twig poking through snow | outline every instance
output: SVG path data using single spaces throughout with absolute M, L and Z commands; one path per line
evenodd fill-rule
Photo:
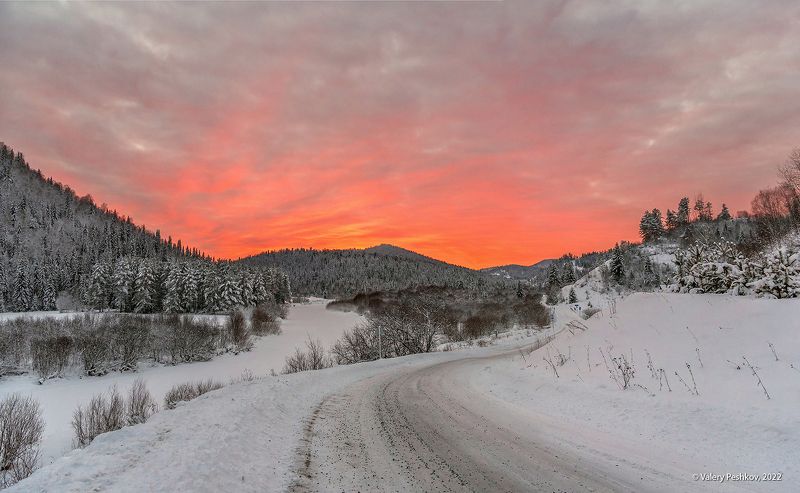
M 556 378 L 560 378 L 557 371 L 556 367 L 550 359 L 543 357 L 543 360 L 548 363 L 554 372 Z
M 704 366 L 700 355 L 700 351 L 699 348 L 696 348 L 697 357 L 702 369 Z
M 647 362 L 647 367 L 651 372 L 651 376 L 655 379 L 659 379 L 659 378 L 654 367 L 650 353 L 646 349 L 644 350 L 647 356 L 648 364 Z
M 684 385 L 690 393 L 690 394 L 695 395 L 696 395 L 677 371 L 674 372 L 678 378 L 680 382 L 684 384 Z
M 687 362 L 686 365 L 692 380 L 693 381 L 694 393 L 699 396 L 699 392 L 697 388 L 696 382 L 690 365 Z
M 587 359 L 587 363 L 588 371 L 591 372 L 590 354 L 589 347 L 587 344 L 586 349 Z
M 668 380 L 667 375 L 664 369 L 660 367 L 659 372 L 662 377 L 663 377 L 664 383 L 665 381 L 669 392 L 671 392 L 671 388 L 669 383 Z M 660 391 L 662 388 L 661 377 L 660 379 L 659 377 Z
M 774 345 L 770 342 L 768 342 L 768 344 L 775 358 L 775 361 L 779 361 L 779 359 L 774 348 Z
M 754 376 L 758 379 L 758 383 L 761 387 L 763 390 L 768 400 L 771 399 L 771 398 L 760 377 L 757 373 L 755 369 L 749 361 L 743 355 L 743 359 L 748 367 L 750 368 Z

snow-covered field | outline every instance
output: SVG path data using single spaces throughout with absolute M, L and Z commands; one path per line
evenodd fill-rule
M 310 303 L 292 305 L 286 320 L 282 320 L 282 334 L 256 338 L 254 347 L 250 352 L 223 355 L 210 361 L 170 366 L 140 364 L 139 371 L 124 373 L 113 372 L 101 377 L 81 377 L 74 376 L 47 381 L 41 386 L 34 375 L 0 378 L 0 397 L 15 392 L 33 396 L 42 406 L 45 425 L 42 447 L 43 464 L 48 464 L 72 449 L 72 431 L 70 425 L 72 414 L 77 406 L 86 404 L 95 394 L 107 391 L 113 384 L 124 394 L 136 378 L 142 377 L 158 402 L 162 404 L 164 395 L 174 384 L 212 378 L 227 384 L 230 379 L 238 377 L 247 369 L 257 376 L 268 374 L 272 370 L 280 372 L 284 363 L 284 358 L 298 347 L 303 348 L 308 336 L 320 340 L 326 348 L 339 338 L 344 330 L 350 329 L 362 319 L 358 314 L 325 310 L 327 300 L 312 299 Z M 3 314 L 4 318 L 26 316 L 68 317 L 76 314 L 52 312 L 29 314 Z
M 800 474 L 800 354 L 800 300 L 772 300 L 713 295 L 637 293 L 617 302 L 615 316 L 607 309 L 584 322 L 586 329 L 569 329 L 542 350 L 482 369 L 470 379 L 472 385 L 496 396 L 502 402 L 530 409 L 550 419 L 560 420 L 566 428 L 596 431 L 625 441 L 631 453 L 660 450 L 665 461 L 690 460 L 696 465 L 696 473 L 783 473 L 782 483 L 741 485 L 746 489 L 794 491 Z M 636 372 L 629 389 L 621 391 L 606 369 L 601 349 L 609 366 L 614 364 L 610 359 L 624 354 Z M 570 358 L 563 366 L 556 366 L 558 379 L 544 357 L 556 362 L 560 353 Z M 690 364 L 699 395 L 693 395 L 675 374 L 676 371 L 691 389 L 695 387 L 686 365 Z M 743 358 L 752 364 L 769 394 L 769 399 Z M 671 391 L 663 377 L 659 383 L 659 369 L 663 369 Z M 656 377 L 650 372 L 648 352 Z

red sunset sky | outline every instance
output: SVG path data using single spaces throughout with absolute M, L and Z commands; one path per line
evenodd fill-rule
M 33 166 L 146 225 L 220 257 L 236 257 L 284 247 L 345 248 L 391 243 L 469 267 L 535 262 L 544 258 L 607 248 L 622 239 L 634 240 L 643 209 L 674 207 L 680 197 L 701 192 L 717 207 L 725 201 L 733 211 L 747 208 L 755 192 L 776 182 L 776 168 L 800 141 L 800 2 L 622 2 L 610 3 L 558 1 L 488 3 L 196 3 L 0 3 L 0 139 L 23 153 Z

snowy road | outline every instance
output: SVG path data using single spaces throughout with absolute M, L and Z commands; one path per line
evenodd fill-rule
M 625 442 L 595 431 L 569 429 L 555 420 L 512 405 L 470 385 L 470 375 L 483 370 L 497 358 L 509 358 L 514 352 L 484 357 L 473 357 L 379 374 L 357 382 L 322 401 L 309 420 L 303 445 L 298 454 L 298 477 L 289 491 L 707 491 L 719 486 L 692 481 L 692 464 L 664 460 L 657 450 L 631 449 Z M 737 490 L 730 483 L 726 491 Z

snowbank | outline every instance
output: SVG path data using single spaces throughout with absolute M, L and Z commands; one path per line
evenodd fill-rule
M 287 319 L 282 321 L 282 335 L 255 338 L 255 348 L 245 353 L 224 355 L 211 361 L 169 366 L 150 366 L 140 364 L 139 371 L 132 373 L 113 373 L 100 377 L 69 377 L 51 380 L 39 385 L 34 375 L 3 378 L 0 382 L 0 397 L 15 392 L 33 396 L 42 406 L 45 425 L 42 447 L 42 456 L 44 465 L 72 450 L 72 431 L 70 425 L 72 414 L 78 405 L 86 404 L 94 394 L 104 392 L 114 384 L 122 393 L 126 392 L 135 379 L 142 377 L 158 403 L 162 404 L 164 394 L 174 385 L 183 382 L 211 378 L 227 383 L 229 379 L 238 377 L 247 369 L 257 376 L 268 374 L 272 370 L 280 372 L 286 356 L 293 352 L 296 347 L 303 347 L 308 336 L 321 341 L 326 348 L 362 319 L 358 314 L 331 311 L 324 309 L 328 300 L 312 299 L 311 303 L 291 305 Z M 77 315 L 75 313 L 37 312 L 31 315 L 37 317 L 48 316 L 64 317 Z M 5 319 L 17 316 L 32 316 L 29 314 L 4 314 Z
M 783 473 L 782 483 L 754 483 L 740 486 L 761 491 L 794 488 L 800 475 L 800 422 L 798 416 L 800 397 L 800 300 L 771 300 L 712 295 L 650 294 L 634 294 L 618 302 L 614 316 L 606 309 L 583 323 L 586 330 L 575 325 L 542 350 L 485 368 L 471 378 L 472 385 L 503 400 L 565 422 L 567 426 L 624 438 L 634 451 L 661 447 L 668 462 L 671 458 L 691 459 L 697 466 L 697 473 Z M 622 391 L 611 377 L 605 363 L 613 367 L 612 359 L 624 355 L 635 371 L 630 387 Z M 770 400 L 744 361 L 744 357 L 752 364 L 770 396 Z M 556 363 L 557 378 L 544 357 Z M 570 359 L 558 367 L 559 353 Z M 695 381 L 699 395 L 693 395 Z M 686 364 L 690 364 L 694 382 Z

